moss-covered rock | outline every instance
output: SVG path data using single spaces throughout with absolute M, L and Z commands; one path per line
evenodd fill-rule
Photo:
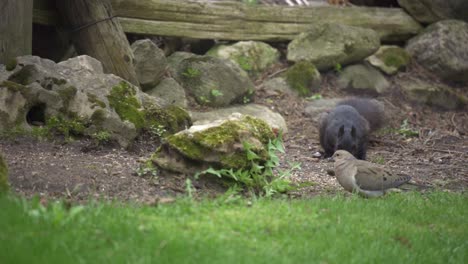
M 189 113 L 184 109 L 180 107 L 173 105 L 163 108 L 155 108 L 147 109 L 145 112 L 147 123 L 145 127 L 149 129 L 158 128 L 164 128 L 164 131 L 170 134 L 172 134 L 191 126 L 192 122 Z
M 312 62 L 320 71 L 330 69 L 338 65 L 344 65 L 360 61 L 375 52 L 380 47 L 380 39 L 378 34 L 371 29 L 367 29 L 353 26 L 334 24 L 313 24 L 309 31 L 300 34 L 293 40 L 289 44 L 287 58 L 290 61 L 297 62 L 303 60 Z
M 219 45 L 214 47 L 206 53 L 208 55 L 220 58 L 228 59 L 235 63 L 250 75 L 254 77 L 257 76 L 272 65 L 278 62 L 280 54 L 279 54 L 278 50 L 263 42 L 257 41 L 241 41 L 231 45 Z
M 8 182 L 8 170 L 7 165 L 3 158 L 2 154 L 0 152 L 0 194 L 4 192 L 8 191 L 9 187 Z
M 180 83 L 190 97 L 191 96 L 201 105 L 205 105 L 215 107 L 227 106 L 235 102 L 241 102 L 246 96 L 250 96 L 255 86 L 249 78 L 247 73 L 238 66 L 229 60 L 217 58 L 209 56 L 190 56 L 182 55 L 175 63 L 170 63 L 171 69 L 177 82 Z M 173 61 L 170 57 L 168 61 Z
M 187 173 L 195 173 L 208 167 L 225 168 L 245 168 L 251 164 L 246 157 L 243 142 L 248 142 L 252 149 L 259 157 L 267 158 L 267 151 L 266 146 L 275 136 L 271 129 L 264 121 L 248 116 L 234 116 L 227 120 L 221 120 L 208 124 L 197 126 L 193 126 L 189 129 L 167 137 L 165 142 L 152 158 L 154 163 L 163 169 Z
M 396 74 L 400 70 L 405 68 L 409 64 L 411 60 L 410 56 L 406 50 L 397 46 L 382 46 L 376 53 L 366 59 L 373 66 L 378 68 L 382 71 L 387 74 Z
M 373 94 L 371 95 L 381 94 L 387 92 L 390 87 L 390 83 L 388 82 L 383 74 L 372 66 L 365 64 L 358 64 L 354 65 L 348 66 L 341 71 L 338 79 L 337 84 L 339 88 L 353 92 L 357 94 Z
M 290 87 L 295 91 L 301 96 L 309 96 L 312 92 L 316 92 L 320 89 L 321 79 L 320 73 L 312 63 L 307 61 L 299 61 L 288 69 L 285 73 L 285 78 Z
M 112 88 L 109 95 L 107 97 L 109 101 L 110 106 L 115 109 L 115 110 L 122 120 L 126 120 L 134 124 L 137 129 L 142 129 L 145 125 L 145 118 L 142 109 L 141 105 L 136 97 L 136 92 L 135 87 L 126 82 L 121 82 L 120 84 L 113 87 Z

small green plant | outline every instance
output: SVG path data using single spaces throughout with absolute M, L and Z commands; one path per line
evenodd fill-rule
M 161 138 L 165 135 L 167 131 L 165 127 L 165 126 L 158 124 L 154 124 L 149 127 L 149 133 L 154 136 Z
M 188 67 L 182 74 L 182 75 L 187 77 L 190 78 L 195 78 L 201 75 L 201 74 L 200 70 L 199 70 L 195 68 Z
M 378 156 L 374 158 L 373 161 L 375 163 L 383 165 L 385 162 L 384 158 L 382 156 Z
M 212 89 L 211 92 L 210 92 L 213 97 L 218 97 L 223 95 L 223 94 L 220 90 L 216 89 Z
M 207 104 L 211 102 L 207 97 L 203 96 L 199 96 L 198 99 L 198 101 L 202 104 Z
M 406 118 L 404 121 L 403 119 L 402 126 L 401 124 L 400 129 L 397 130 L 398 134 L 402 135 L 405 137 L 415 137 L 419 136 L 419 132 L 411 128 L 410 127 Z
M 98 144 L 104 144 L 109 142 L 111 138 L 111 134 L 107 131 L 103 130 L 96 132 L 91 135 L 92 138 L 96 140 Z
M 85 127 L 82 121 L 78 119 L 73 119 L 69 120 L 61 117 L 59 116 L 54 116 L 49 118 L 46 122 L 46 126 L 51 133 L 63 135 L 67 140 L 72 138 L 70 137 L 75 136 L 83 135 L 83 133 L 85 129 Z
M 246 104 L 250 102 L 250 98 L 248 96 L 244 96 L 243 99 L 243 104 Z
M 275 153 L 279 152 L 284 153 L 284 149 L 282 143 L 281 136 L 273 140 L 270 140 L 267 146 L 267 158 L 264 162 L 252 149 L 252 145 L 247 142 L 243 142 L 243 146 L 246 154 L 246 158 L 250 161 L 250 166 L 247 168 L 243 168 L 235 170 L 231 168 L 229 169 L 216 169 L 210 168 L 201 172 L 196 174 L 194 178 L 198 178 L 202 174 L 211 174 L 221 178 L 226 178 L 231 179 L 240 184 L 248 190 L 263 196 L 269 197 L 277 193 L 283 193 L 293 189 L 290 179 L 291 172 L 300 168 L 300 164 L 290 164 L 290 168 L 284 171 L 276 169 L 280 164 L 278 155 Z
M 68 206 L 62 202 L 58 201 L 52 202 L 45 206 L 41 204 L 40 198 L 36 196 L 31 202 L 27 202 L 26 200 L 22 200 L 23 208 L 24 212 L 31 217 L 35 219 L 52 223 L 55 226 L 64 226 L 79 215 L 83 210 L 84 212 L 85 207 L 80 205 L 76 206 Z
M 340 63 L 336 63 L 334 67 L 334 69 L 337 73 L 341 73 L 342 69 L 342 65 Z
M 195 188 L 193 186 L 192 182 L 190 178 L 187 178 L 185 182 L 186 193 L 188 198 L 191 200 L 193 199 L 193 193 L 195 192 Z
M 253 67 L 249 58 L 242 56 L 240 57 L 238 57 L 236 61 L 243 70 L 247 71 L 251 71 L 253 68 Z
M 314 94 L 304 99 L 312 101 L 314 100 L 318 100 L 323 98 L 321 94 L 315 93 L 317 94 Z
M 156 167 L 155 167 L 151 164 L 146 164 L 139 166 L 136 171 L 137 176 L 142 177 L 149 177 L 154 178 L 158 176 L 158 171 Z

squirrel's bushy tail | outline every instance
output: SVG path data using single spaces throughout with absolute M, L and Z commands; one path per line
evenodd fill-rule
M 363 117 L 367 120 L 369 124 L 370 132 L 377 130 L 382 127 L 385 118 L 383 105 L 374 99 L 364 98 L 350 98 L 339 102 L 337 105 L 348 105 L 356 109 L 362 117 Z

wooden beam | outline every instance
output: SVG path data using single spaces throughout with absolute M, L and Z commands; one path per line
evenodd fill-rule
M 10 60 L 18 56 L 31 54 L 32 46 L 33 0 L 2 0 L 0 3 L 0 64 L 5 64 Z
M 319 23 L 330 23 L 356 26 L 373 29 L 379 33 L 382 41 L 404 41 L 422 30 L 422 26 L 400 8 L 350 7 L 323 6 L 317 7 L 286 7 L 282 6 L 246 5 L 240 2 L 226 5 L 204 2 L 164 0 L 111 0 L 112 6 L 122 25 L 123 30 L 128 33 L 146 34 L 167 36 L 235 40 L 250 40 L 279 41 L 290 40 L 298 34 L 307 30 L 311 25 Z M 36 23 L 54 24 L 54 13 L 49 11 L 49 15 L 43 10 L 39 10 L 34 17 Z

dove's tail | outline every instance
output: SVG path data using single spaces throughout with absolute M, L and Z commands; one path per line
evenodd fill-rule
M 424 191 L 432 188 L 432 186 L 416 183 L 412 181 L 409 181 L 399 186 L 398 188 L 404 191 Z

